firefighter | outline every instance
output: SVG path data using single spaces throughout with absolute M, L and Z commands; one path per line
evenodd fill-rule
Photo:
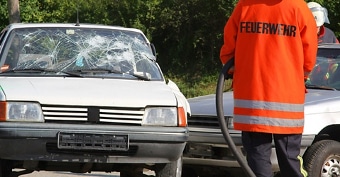
M 220 59 L 223 65 L 234 57 L 235 63 L 233 70 L 234 110 L 234 128 L 242 131 L 242 142 L 247 154 L 247 162 L 257 177 L 272 177 L 271 155 L 272 141 L 274 141 L 277 157 L 282 177 L 301 177 L 308 176 L 303 168 L 300 153 L 300 147 L 304 123 L 304 114 L 305 88 L 304 81 L 313 68 L 316 62 L 317 45 L 317 28 L 314 18 L 305 1 L 301 0 L 239 0 L 224 28 L 224 43 L 220 51 Z
M 317 25 L 317 29 L 318 43 L 339 43 L 339 42 L 334 33 L 332 30 L 324 26 L 324 23 L 326 23 L 330 24 L 328 17 L 328 13 L 326 8 L 323 7 L 319 4 L 315 2 L 310 2 L 307 4 L 311 11 L 315 19 Z
M 318 63 L 310 74 L 306 81 L 306 84 L 322 86 L 328 86 L 334 82 L 336 79 L 334 78 L 339 76 L 335 76 L 335 74 L 338 68 L 338 64 L 335 59 L 323 59 L 321 60 L 323 61 Z

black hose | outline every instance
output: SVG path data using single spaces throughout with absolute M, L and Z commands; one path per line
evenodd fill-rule
M 230 135 L 224 115 L 223 102 L 224 83 L 226 79 L 230 79 L 231 77 L 228 73 L 229 69 L 233 67 L 234 65 L 234 59 L 231 59 L 224 65 L 218 79 L 218 81 L 216 89 L 216 109 L 222 133 L 229 147 L 236 158 L 241 167 L 242 168 L 243 168 L 248 176 L 249 177 L 256 177 L 254 173 L 249 166 L 246 161 L 242 154 L 238 151 L 235 144 Z

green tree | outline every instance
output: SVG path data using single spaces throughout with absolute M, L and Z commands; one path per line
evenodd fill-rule
M 236 1 L 210 0 L 211 1 L 195 0 L 188 1 L 172 0 L 168 0 L 166 1 L 162 1 L 158 21 L 158 27 L 153 35 L 153 40 L 157 47 L 160 54 L 160 62 L 164 67 L 165 71 L 176 73 L 187 73 L 200 74 L 215 71 L 220 64 L 218 60 L 219 56 L 219 49 L 222 43 L 223 28 L 228 18 L 234 7 Z
M 20 17 L 22 22 L 47 22 L 76 23 L 78 18 L 80 23 L 88 23 L 103 24 L 138 28 L 142 30 L 157 49 L 157 59 L 166 76 L 178 78 L 189 88 L 194 87 L 200 82 L 207 82 L 204 77 L 214 80 L 210 76 L 216 76 L 221 66 L 219 59 L 219 52 L 223 42 L 223 28 L 238 0 L 189 0 L 185 1 L 181 0 L 149 0 L 145 1 L 135 0 L 30 0 L 20 1 Z M 326 26 L 333 30 L 340 40 L 340 0 L 314 0 L 327 8 L 331 24 L 326 24 Z M 0 0 L 0 16 L 1 28 L 9 24 L 8 2 L 11 0 Z
M 318 2 L 316 3 L 318 3 L 324 7 L 328 10 L 328 16 L 330 23 L 331 24 L 325 24 L 325 25 L 334 31 L 338 39 L 340 38 L 340 1 L 336 0 L 313 0 L 312 2 Z M 312 1 L 308 0 L 307 3 Z

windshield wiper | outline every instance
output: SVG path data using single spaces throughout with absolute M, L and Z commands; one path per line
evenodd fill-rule
M 337 89 L 332 87 L 324 86 L 309 84 L 305 84 L 306 88 L 311 89 L 317 89 L 328 90 L 332 90 L 337 91 Z
M 1 72 L 2 73 L 38 73 L 51 72 L 55 73 L 59 71 L 57 71 L 49 69 L 39 68 L 25 68 L 23 69 L 12 69 Z
M 124 73 L 118 70 L 111 69 L 99 68 L 95 68 L 93 69 L 84 69 L 74 70 L 68 71 L 64 71 L 62 72 L 71 73 L 87 74 L 91 73 L 93 74 L 108 73 L 122 74 Z
M 82 77 L 86 76 L 83 74 L 88 74 L 90 73 L 94 75 L 97 74 L 104 73 L 108 73 L 121 74 L 125 75 L 125 74 L 133 76 L 141 80 L 150 81 L 151 79 L 149 75 L 131 72 L 132 73 L 124 73 L 118 70 L 107 69 L 103 68 L 87 69 L 81 70 L 61 71 L 54 70 L 41 68 L 25 68 L 23 69 L 13 69 L 2 72 L 3 73 L 48 73 L 46 72 L 51 73 L 49 72 L 56 73 L 61 73 L 66 74 L 70 76 L 78 77 Z
M 150 76 L 143 74 L 132 72 L 128 72 L 130 73 L 123 72 L 119 70 L 112 69 L 98 68 L 94 68 L 92 69 L 75 70 L 69 71 L 64 71 L 65 73 L 72 74 L 79 74 L 79 76 L 85 76 L 81 74 L 88 74 L 90 73 L 94 75 L 97 74 L 104 73 L 110 73 L 126 75 L 130 75 L 135 77 L 141 80 L 149 81 L 151 80 Z
M 79 74 L 70 72 L 66 72 L 57 70 L 50 69 L 38 68 L 25 68 L 21 69 L 13 69 L 1 72 L 1 74 L 4 73 L 57 73 L 55 74 L 59 73 L 66 74 L 70 76 L 81 77 L 83 77 Z
M 152 80 L 151 79 L 150 76 L 146 75 L 141 75 L 138 73 L 131 73 L 129 74 L 141 80 L 148 81 Z
M 82 70 L 82 72 L 88 72 L 99 73 L 104 72 L 109 73 L 122 74 L 124 73 L 119 70 L 113 69 L 98 68 L 96 68 L 92 69 Z
M 61 71 L 61 72 L 72 76 L 81 77 L 85 77 L 87 73 L 88 74 L 94 75 L 103 73 L 107 73 L 124 74 L 121 71 L 117 70 L 108 69 L 102 68 L 95 68 L 93 69 L 82 69 L 67 71 Z

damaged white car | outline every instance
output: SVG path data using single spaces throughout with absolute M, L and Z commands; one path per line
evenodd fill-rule
M 187 117 L 191 113 L 186 99 L 174 83 L 166 81 L 156 60 L 154 47 L 140 30 L 136 29 L 110 26 L 85 24 L 11 24 L 1 32 L 0 70 L 0 176 L 10 176 L 13 168 L 20 168 L 30 172 L 35 170 L 68 171 L 83 173 L 94 171 L 119 171 L 122 177 L 131 177 L 141 175 L 144 169 L 154 170 L 157 177 L 170 176 L 177 177 L 181 176 L 182 158 L 182 153 L 188 138 Z

